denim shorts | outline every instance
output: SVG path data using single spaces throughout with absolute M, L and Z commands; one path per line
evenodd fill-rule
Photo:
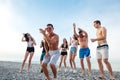
M 75 47 L 71 47 L 70 52 L 70 54 L 75 53 L 77 52 L 77 48 Z

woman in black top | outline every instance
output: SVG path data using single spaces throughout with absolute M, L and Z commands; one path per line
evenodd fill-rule
M 61 52 L 61 54 L 59 66 L 58 71 L 60 68 L 63 60 L 64 60 L 64 64 L 65 70 L 66 72 L 66 61 L 67 55 L 67 51 L 69 48 L 68 47 L 68 43 L 66 39 L 64 37 L 62 45 L 60 46 Z
M 40 46 L 41 49 L 42 47 L 42 53 L 40 57 L 40 67 L 42 64 L 42 60 L 43 62 L 44 57 L 46 54 L 47 51 L 48 53 L 49 49 L 49 48 L 45 40 L 42 40 Z M 41 74 L 43 72 L 42 68 L 41 70 Z

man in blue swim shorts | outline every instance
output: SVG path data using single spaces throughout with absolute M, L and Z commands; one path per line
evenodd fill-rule
M 90 55 L 90 49 L 88 47 L 88 36 L 87 32 L 79 28 L 78 27 L 78 31 L 79 31 L 77 35 L 76 30 L 76 26 L 74 22 L 73 26 L 74 30 L 74 34 L 77 36 L 80 46 L 79 54 L 80 62 L 82 70 L 82 75 L 86 74 L 85 73 L 84 64 L 83 59 L 84 61 L 84 57 L 86 57 L 88 68 L 88 75 L 91 76 L 91 68 Z

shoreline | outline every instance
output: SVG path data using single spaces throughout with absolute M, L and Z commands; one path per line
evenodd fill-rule
M 0 61 L 0 80 L 45 80 L 45 77 L 43 73 L 40 73 L 40 65 L 38 64 L 31 64 L 30 72 L 27 72 L 27 62 L 25 65 L 22 73 L 19 73 L 19 69 L 21 65 L 21 63 L 20 62 L 6 61 Z M 74 73 L 68 70 L 70 70 L 70 67 L 67 67 L 67 72 L 65 72 L 63 67 L 62 66 L 60 71 L 58 71 L 57 75 L 57 77 L 58 75 L 57 80 L 85 80 L 83 79 L 88 80 L 95 80 L 94 78 L 98 76 L 99 76 L 99 70 L 95 69 L 92 69 L 92 74 L 91 78 L 90 75 L 89 77 L 86 71 L 86 75 L 82 76 L 81 73 L 81 68 L 77 68 L 77 73 Z M 120 80 L 120 71 L 113 71 L 113 73 L 115 77 L 116 80 Z M 105 75 L 107 79 L 108 80 L 109 80 L 109 76 L 108 71 L 105 71 Z M 51 69 L 48 67 L 49 72 L 50 76 L 50 77 L 54 77 L 53 76 Z

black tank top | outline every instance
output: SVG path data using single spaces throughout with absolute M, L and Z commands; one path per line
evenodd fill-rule
M 43 46 L 42 52 L 47 52 L 45 51 L 44 42 L 42 42 L 42 43 L 42 48 Z

